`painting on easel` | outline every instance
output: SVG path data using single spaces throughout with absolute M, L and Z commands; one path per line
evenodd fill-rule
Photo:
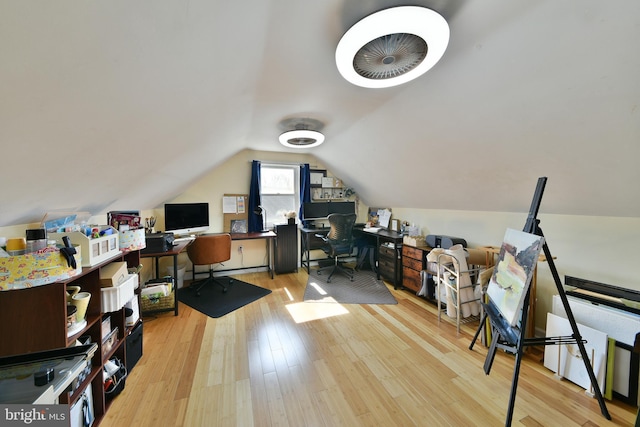
M 488 296 L 504 317 L 512 326 L 516 326 L 531 281 L 544 241 L 544 237 L 511 229 L 507 229 L 500 251 L 497 263 L 487 288 Z

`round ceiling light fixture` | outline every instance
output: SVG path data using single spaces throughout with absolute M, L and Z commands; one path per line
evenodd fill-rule
M 381 88 L 399 85 L 419 77 L 434 66 L 442 57 L 448 45 L 450 34 L 449 27 L 445 19 L 433 10 L 416 6 L 401 6 L 380 11 L 363 18 L 348 30 L 341 39 L 336 49 L 336 64 L 341 75 L 352 84 L 369 88 Z
M 325 137 L 320 131 L 324 124 L 318 120 L 308 118 L 304 119 L 296 118 L 290 118 L 281 122 L 282 129 L 288 129 L 279 136 L 279 140 L 282 145 L 289 148 L 312 148 L 320 145 L 324 142 Z
M 300 130 L 292 130 L 282 133 L 279 137 L 280 143 L 286 147 L 291 148 L 309 148 L 318 146 L 323 143 L 325 138 L 323 134 L 320 132 L 312 130 L 306 130 L 302 129 Z

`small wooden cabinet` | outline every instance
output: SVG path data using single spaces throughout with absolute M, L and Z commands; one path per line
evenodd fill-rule
M 106 412 L 109 403 L 105 396 L 102 373 L 104 364 L 111 358 L 115 356 L 124 363 L 126 359 L 125 339 L 134 327 L 127 327 L 124 307 L 112 313 L 102 313 L 102 296 L 99 276 L 100 268 L 114 261 L 125 261 L 128 267 L 137 267 L 140 263 L 139 250 L 118 254 L 110 259 L 91 267 L 86 267 L 77 275 L 67 280 L 46 285 L 0 292 L 0 311 L 2 318 L 0 325 L 0 356 L 8 356 L 49 350 L 72 346 L 80 336 L 89 336 L 92 342 L 98 344 L 98 350 L 91 360 L 92 366 L 90 373 L 73 392 L 60 394 L 60 403 L 73 404 L 87 388 L 91 387 L 93 398 L 93 409 L 97 425 Z M 92 294 L 87 310 L 86 318 L 87 324 L 73 335 L 68 337 L 67 328 L 67 296 L 66 289 L 67 285 L 79 285 L 82 290 Z M 107 337 L 102 331 L 102 322 L 106 317 L 110 318 L 111 330 L 118 328 L 117 338 L 105 348 L 102 341 Z
M 428 247 L 417 247 L 409 246 L 405 244 L 402 250 L 402 260 L 403 282 L 404 287 L 417 293 L 421 289 L 422 285 L 420 274 L 422 270 L 426 269 L 426 256 L 431 249 Z

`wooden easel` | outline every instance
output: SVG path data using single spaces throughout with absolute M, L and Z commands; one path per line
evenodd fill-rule
M 471 351 L 488 317 L 490 323 L 492 340 L 485 360 L 484 367 L 485 374 L 489 375 L 497 347 L 516 355 L 510 398 L 505 422 L 505 426 L 511 426 L 521 362 L 525 346 L 538 345 L 551 345 L 576 344 L 578 347 L 596 397 L 599 403 L 601 412 L 606 419 L 611 419 L 591 365 L 589 357 L 584 346 L 585 340 L 582 339 L 554 262 L 545 238 L 543 249 L 547 261 L 572 330 L 572 336 L 545 337 L 541 338 L 525 338 L 524 333 L 527 324 L 530 293 L 530 287 L 527 291 L 521 313 L 519 327 L 512 327 L 490 299 L 485 303 L 483 301 L 483 315 L 478 328 L 469 347 Z M 537 216 L 547 178 L 542 176 L 538 181 L 524 231 L 533 234 L 544 237 Z

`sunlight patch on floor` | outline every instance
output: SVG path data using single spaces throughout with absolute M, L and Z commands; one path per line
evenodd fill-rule
M 327 295 L 327 292 L 321 287 L 320 283 L 318 283 L 314 281 L 309 281 L 308 286 L 311 286 L 316 289 L 317 292 L 321 295 Z
M 349 313 L 348 311 L 343 305 L 338 303 L 332 297 L 328 297 L 320 301 L 316 301 L 312 303 L 302 302 L 285 305 L 287 309 L 296 323 L 301 323 L 340 315 Z M 318 304 L 318 302 L 327 302 L 331 304 Z
M 290 301 L 293 301 L 294 300 L 293 296 L 289 290 L 285 287 L 284 286 L 284 290 L 288 297 Z

